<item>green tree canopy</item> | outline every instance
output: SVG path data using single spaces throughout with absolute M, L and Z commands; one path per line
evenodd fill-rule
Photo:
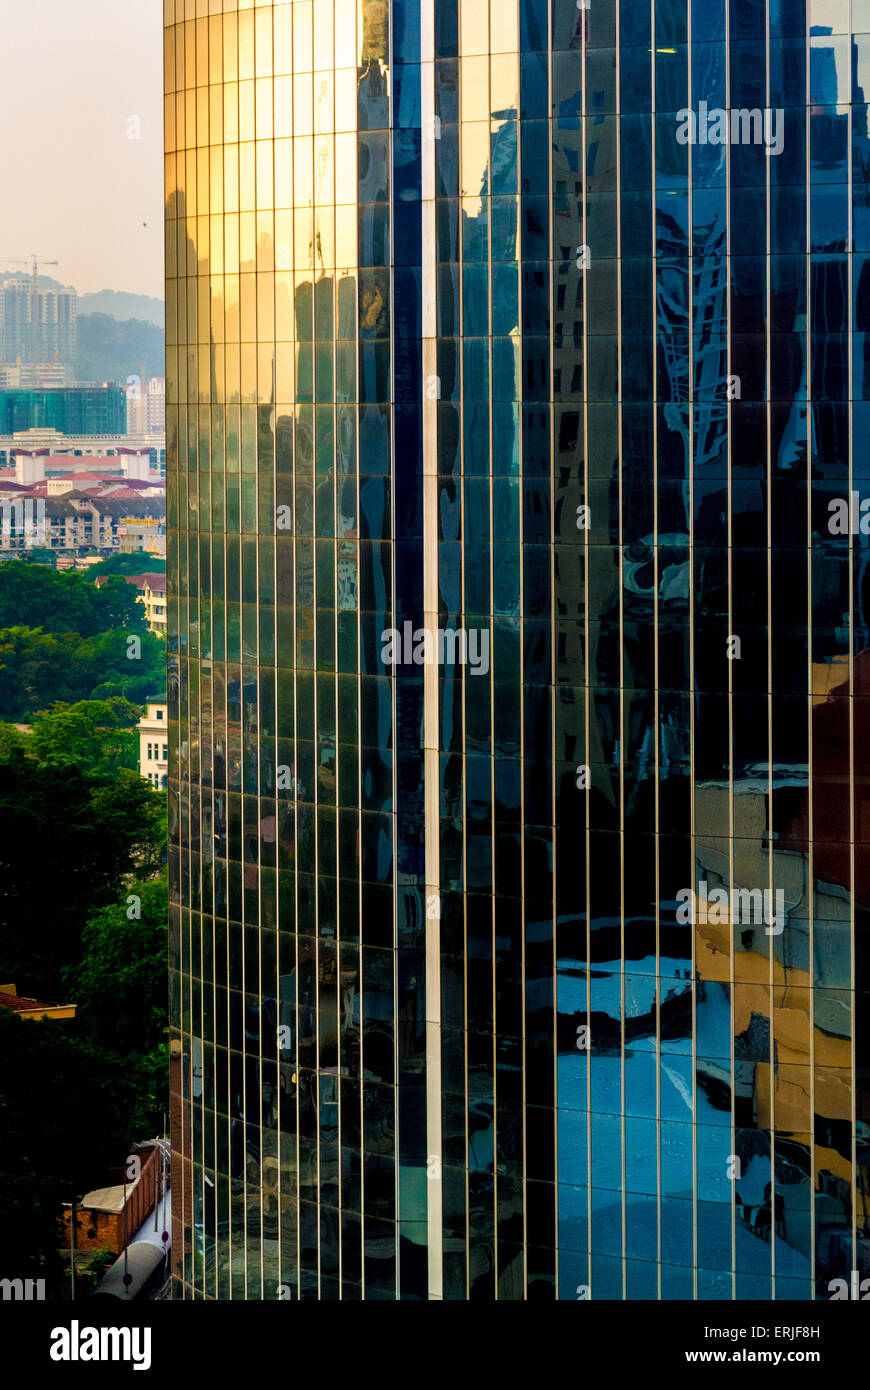
M 7 761 L 11 758 L 25 753 L 29 744 L 30 737 L 28 733 L 21 730 L 11 723 L 0 722 L 0 762 Z
M 77 1004 L 79 1023 L 91 1040 L 112 1051 L 156 1056 L 164 1049 L 167 1020 L 166 971 L 167 947 L 167 885 L 165 877 L 131 882 L 122 898 L 92 915 L 82 935 L 82 956 L 77 965 L 64 969 L 65 995 Z
M 20 991 L 44 1000 L 78 1004 L 75 1021 L 25 1021 L 0 1008 L 0 1228 L 7 1267 L 19 1274 L 48 1273 L 57 1260 L 59 1206 L 103 1179 L 107 1166 L 123 1161 L 131 1140 L 153 1131 L 165 1103 L 167 1054 L 165 1036 L 166 885 L 158 876 L 166 864 L 166 797 L 135 772 L 138 707 L 166 687 L 166 645 L 148 629 L 133 587 L 117 576 L 98 589 L 83 576 L 19 562 L 0 565 L 0 717 L 0 823 L 0 977 L 15 982 Z M 138 913 L 128 916 L 131 898 L 138 901 Z
M 86 639 L 73 632 L 55 633 L 19 626 L 0 630 L 0 717 L 9 722 L 29 722 L 37 711 L 44 710 L 59 701 L 71 704 L 84 700 L 122 697 L 140 706 L 166 689 L 166 644 L 151 632 L 131 633 L 120 627 Z
M 80 767 L 67 763 L 43 763 L 18 755 L 0 764 L 0 959 L 6 979 L 15 980 L 22 992 L 54 1000 L 63 992 L 62 967 L 79 959 L 81 934 L 89 917 L 118 899 L 129 877 L 148 877 L 159 869 L 166 855 L 165 796 L 133 771 L 122 771 L 115 782 L 100 782 L 84 775 Z
M 13 627 L 40 628 L 47 633 L 77 633 L 83 637 L 94 636 L 118 626 L 140 635 L 147 632 L 147 619 L 133 587 L 119 577 L 99 588 L 82 572 L 53 570 L 47 567 L 16 560 L 0 564 L 0 629 Z
M 83 573 L 87 579 L 92 580 L 98 577 L 114 575 L 139 575 L 145 573 L 166 573 L 166 561 L 161 557 L 141 550 L 134 552 L 120 552 L 109 556 Z
M 34 720 L 27 750 L 44 763 L 71 763 L 100 779 L 113 779 L 124 768 L 135 770 L 137 766 L 138 738 L 133 729 L 139 717 L 138 707 L 122 697 L 114 696 L 107 699 L 79 701 L 73 704 L 57 702 L 48 710 L 39 713 Z
M 26 555 L 26 562 L 33 564 L 46 565 L 52 568 L 56 568 L 57 560 L 57 552 L 48 547 L 35 546 L 28 548 Z

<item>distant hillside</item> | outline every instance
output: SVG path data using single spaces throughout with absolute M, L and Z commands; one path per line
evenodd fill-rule
M 0 281 L 19 276 L 25 276 L 29 282 L 31 278 L 29 267 L 23 266 L 13 266 L 7 269 L 0 269 Z M 38 288 L 45 290 L 51 289 L 59 290 L 72 288 L 49 276 L 40 274 L 37 280 Z
M 108 314 L 120 321 L 139 320 L 163 328 L 165 316 L 163 300 L 149 296 L 121 291 L 104 290 L 97 292 L 78 295 L 78 314 Z M 52 289 L 57 290 L 71 288 L 51 276 L 40 274 L 37 279 L 39 288 L 45 290 Z M 0 270 L 0 281 L 16 276 L 25 275 L 30 279 L 29 271 L 25 266 L 13 267 Z
M 95 381 L 112 380 L 124 383 L 129 375 L 138 375 L 143 363 L 148 377 L 165 375 L 164 358 L 164 335 L 162 327 L 139 319 L 118 320 L 105 313 L 80 313 L 78 317 L 78 355 L 76 365 L 76 376 L 79 381 Z
M 79 299 L 79 314 L 108 314 L 121 321 L 141 320 L 158 327 L 162 329 L 164 324 L 164 304 L 162 300 L 144 295 L 112 290 L 103 290 L 99 292 L 81 295 Z

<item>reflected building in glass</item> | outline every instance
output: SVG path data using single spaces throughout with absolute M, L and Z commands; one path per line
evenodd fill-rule
M 165 0 L 166 59 L 171 958 L 174 1274 L 178 1297 L 212 1299 L 829 1299 L 834 1279 L 868 1276 L 870 883 L 870 113 L 870 4 L 865 0 L 551 0 Z

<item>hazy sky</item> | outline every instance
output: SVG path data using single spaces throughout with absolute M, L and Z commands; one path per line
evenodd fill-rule
M 44 272 L 84 293 L 106 288 L 163 297 L 162 0 L 14 0 L 3 6 L 0 74 L 3 108 L 0 117 L 0 270 L 32 252 L 61 263 Z M 127 138 L 136 128 L 130 117 L 139 117 L 141 139 Z

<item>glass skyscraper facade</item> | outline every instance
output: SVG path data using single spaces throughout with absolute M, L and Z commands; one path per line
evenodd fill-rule
M 868 1276 L 868 979 L 870 975 L 870 514 L 870 58 L 869 0 L 384 0 L 165 0 L 173 1245 L 177 1296 L 228 1299 L 829 1299 L 833 1279 Z

